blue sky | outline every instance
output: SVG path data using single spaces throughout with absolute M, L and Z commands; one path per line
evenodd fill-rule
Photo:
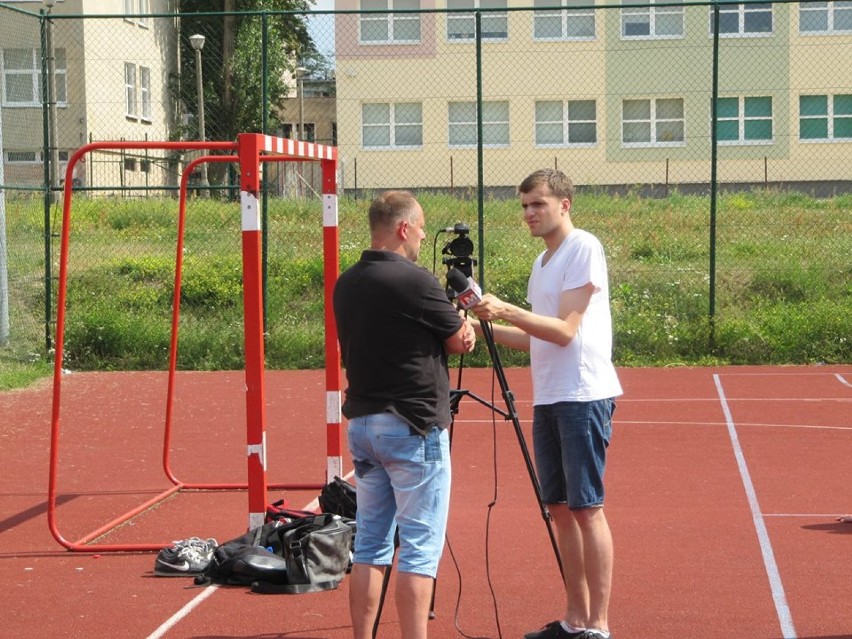
M 333 58 L 334 48 L 334 15 L 320 15 L 311 17 L 308 21 L 309 31 L 317 46 L 320 51 L 330 58 Z M 317 0 L 313 9 L 322 11 L 334 9 L 334 0 Z

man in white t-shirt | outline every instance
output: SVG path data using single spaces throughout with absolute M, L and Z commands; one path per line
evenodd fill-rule
M 606 450 L 611 437 L 614 398 L 623 392 L 611 360 L 612 336 L 607 267 L 602 245 L 592 234 L 574 227 L 570 215 L 574 191 L 572 182 L 559 170 L 543 169 L 530 174 L 518 188 L 525 219 L 532 235 L 543 239 L 546 249 L 535 261 L 529 280 L 527 298 L 532 310 L 526 310 L 488 294 L 472 309 L 481 321 L 499 320 L 506 323 L 493 325 L 494 342 L 530 352 L 534 400 L 533 439 L 537 473 L 544 501 L 555 525 L 563 568 L 567 604 L 563 618 L 525 635 L 525 639 L 609 639 L 608 610 L 611 588 L 613 553 L 611 533 L 603 511 Z

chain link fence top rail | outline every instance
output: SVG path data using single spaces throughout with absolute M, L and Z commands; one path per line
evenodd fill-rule
M 852 329 L 852 64 L 852 8 L 848 2 L 705 3 L 637 1 L 597 7 L 582 0 L 541 0 L 516 6 L 500 0 L 450 0 L 427 11 L 414 0 L 337 0 L 335 11 L 177 14 L 174 1 L 114 2 L 113 15 L 84 15 L 85 2 L 66 0 L 45 16 L 22 10 L 37 4 L 0 5 L 0 168 L 0 358 L 42 357 L 52 338 L 60 213 L 56 202 L 69 154 L 86 143 L 101 140 L 228 140 L 245 130 L 338 145 L 342 262 L 347 267 L 367 243 L 365 204 L 379 189 L 415 189 L 435 230 L 467 221 L 476 244 L 477 271 L 489 289 L 523 305 L 529 266 L 542 245 L 526 232 L 515 197 L 515 185 L 537 167 L 559 167 L 579 186 L 572 213 L 576 225 L 597 234 L 607 250 L 616 334 L 615 358 L 620 364 L 720 361 L 747 363 L 849 361 Z M 67 344 L 71 367 L 159 368 L 165 366 L 176 236 L 176 185 L 191 153 L 92 152 L 75 172 Z M 307 163 L 271 163 L 265 169 L 264 211 L 267 285 L 268 358 L 272 366 L 322 366 L 322 338 L 313 334 L 322 321 L 322 267 L 319 168 Z M 192 178 L 196 189 L 188 213 L 181 362 L 187 368 L 241 367 L 239 206 L 235 168 L 218 162 Z M 423 250 L 441 277 L 441 239 L 435 236 L 436 259 Z M 197 49 L 189 36 L 205 36 Z

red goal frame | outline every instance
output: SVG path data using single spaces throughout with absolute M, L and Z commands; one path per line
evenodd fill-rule
M 320 162 L 322 170 L 326 411 L 326 455 L 325 484 L 342 473 L 341 384 L 340 353 L 330 296 L 339 273 L 339 247 L 337 181 L 337 147 L 245 132 L 234 142 L 141 142 L 109 141 L 91 143 L 80 148 L 69 159 L 65 178 L 57 307 L 51 426 L 48 497 L 48 523 L 51 535 L 68 550 L 93 552 L 157 550 L 169 543 L 99 544 L 92 541 L 181 490 L 248 490 L 248 528 L 262 524 L 265 516 L 268 488 L 310 489 L 323 487 L 324 483 L 288 484 L 268 484 L 266 474 L 266 424 L 264 340 L 263 321 L 262 238 L 259 199 L 261 188 L 261 163 L 266 162 L 299 161 Z M 57 479 L 61 425 L 60 419 L 67 285 L 74 169 L 81 158 L 95 150 L 170 150 L 219 151 L 230 155 L 205 155 L 190 162 L 182 175 L 179 193 L 178 234 L 162 468 L 173 486 L 74 542 L 66 539 L 59 530 L 57 507 Z M 235 162 L 239 164 L 242 244 L 246 403 L 247 479 L 246 483 L 214 484 L 182 482 L 171 471 L 169 459 L 176 360 L 184 227 L 189 176 L 196 165 L 206 162 Z

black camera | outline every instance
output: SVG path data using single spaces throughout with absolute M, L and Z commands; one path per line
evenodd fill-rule
M 473 277 L 473 268 L 478 262 L 471 257 L 474 251 L 474 246 L 472 240 L 467 236 L 470 232 L 470 227 L 466 224 L 460 222 L 450 229 L 445 229 L 457 235 L 445 244 L 441 252 L 443 256 L 442 262 L 448 268 L 457 268 L 467 277 Z

